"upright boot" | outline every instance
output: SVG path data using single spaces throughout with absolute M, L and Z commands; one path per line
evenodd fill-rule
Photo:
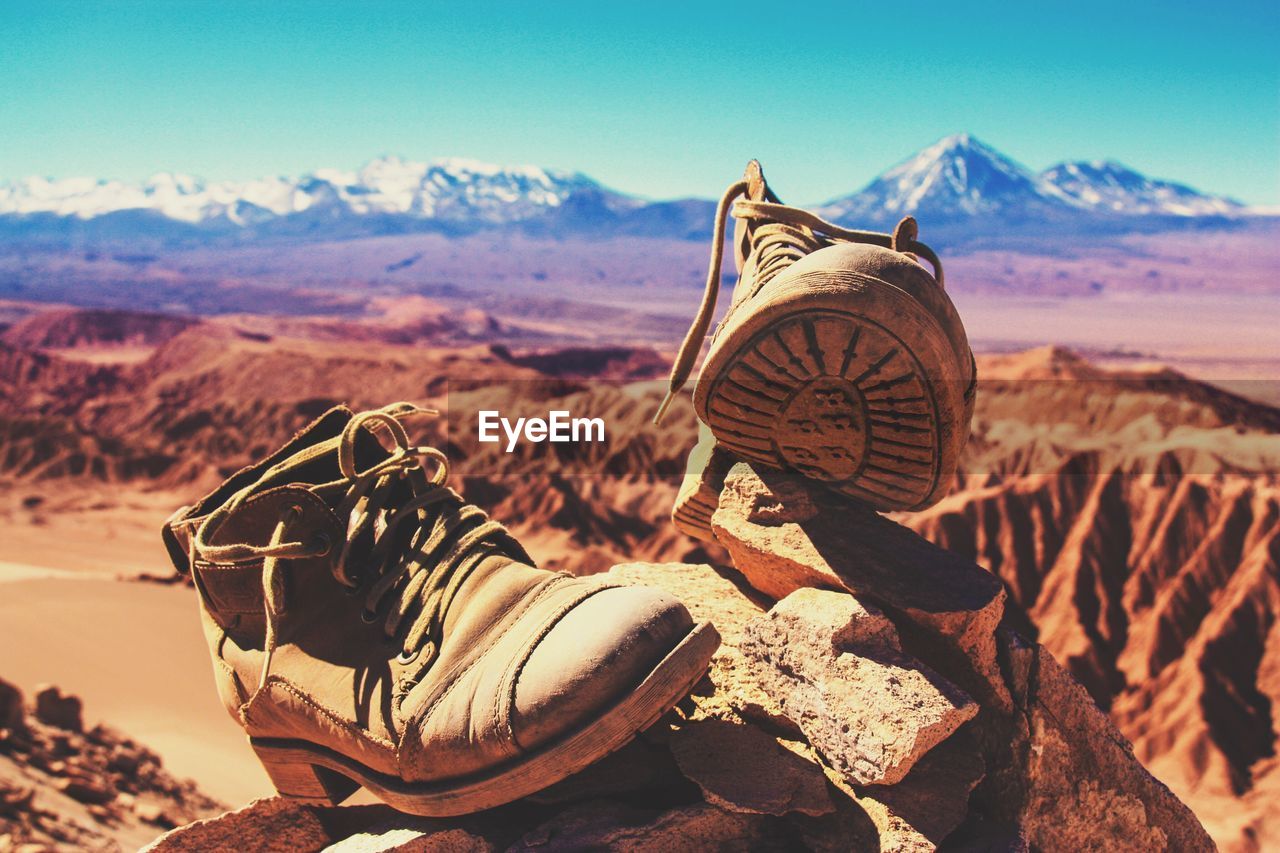
M 193 577 L 220 697 L 245 732 L 280 794 L 318 803 L 338 803 L 361 785 L 397 809 L 421 815 L 456 815 L 490 808 L 538 791 L 617 749 L 681 700 L 703 673 L 720 640 L 712 625 L 695 624 L 682 604 L 660 591 L 538 570 L 504 528 L 446 486 L 447 462 L 440 450 L 411 444 L 404 422 L 414 408 L 401 404 L 356 415 L 342 407 L 329 411 L 271 457 L 241 472 L 165 525 L 165 540 L 176 566 Z
M 669 392 L 658 419 L 689 377 L 711 323 L 720 281 L 726 219 L 730 211 L 737 219 L 733 244 L 739 278 L 729 310 L 716 329 L 693 396 L 695 411 L 720 446 L 742 460 L 801 474 L 880 510 L 919 510 L 938 501 L 947 489 L 969 431 L 976 382 L 974 362 L 961 321 L 944 290 L 941 262 L 929 247 L 917 241 L 916 221 L 906 217 L 891 235 L 845 229 L 798 208 L 782 205 L 766 184 L 758 162 L 750 162 L 744 179 L 732 185 L 719 202 L 705 297 L 673 366 Z M 687 499 L 715 486 L 718 470 L 706 470 L 706 489 L 683 489 Z M 677 502 L 675 515 L 687 519 L 699 514 Z

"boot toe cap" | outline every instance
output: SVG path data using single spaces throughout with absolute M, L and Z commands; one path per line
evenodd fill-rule
M 606 588 L 585 600 L 560 619 L 534 649 L 516 681 L 511 731 L 522 748 L 530 749 L 581 726 L 637 687 L 692 629 L 694 621 L 682 603 L 657 589 L 641 587 Z

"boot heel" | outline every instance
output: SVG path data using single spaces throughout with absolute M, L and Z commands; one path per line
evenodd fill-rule
M 358 789 L 359 785 L 342 774 L 325 767 L 311 763 L 305 753 L 298 749 L 265 745 L 251 741 L 255 753 L 280 795 L 314 805 L 336 806 L 346 799 Z

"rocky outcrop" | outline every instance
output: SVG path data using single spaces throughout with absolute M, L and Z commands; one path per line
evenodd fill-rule
M 219 811 L 223 806 L 200 791 L 194 783 L 169 776 L 153 752 L 103 725 L 85 729 L 81 715 L 81 701 L 51 686 L 40 687 L 29 706 L 19 688 L 0 680 L 0 850 L 44 851 L 58 849 L 114 850 L 133 849 L 153 838 L 158 832 Z
M 1280 845 L 1280 764 L 1273 758 L 1280 738 L 1280 653 L 1280 486 L 1272 476 L 1205 473 L 1206 461 L 1171 454 L 1126 462 L 1096 451 L 1072 455 L 1049 473 L 1025 475 L 957 494 L 905 523 L 962 557 L 987 564 L 1006 583 L 1012 601 L 1030 615 L 1040 641 L 1110 714 L 1141 760 L 1198 812 L 1225 849 L 1248 851 Z M 1220 461 L 1243 454 L 1248 436 L 1225 435 L 1209 444 Z M 1200 471 L 1178 473 L 1190 464 Z
M 1124 737 L 1048 652 L 1021 634 L 992 575 L 916 539 L 913 534 L 852 504 L 809 512 L 829 499 L 799 481 L 762 478 L 745 465 L 733 471 L 714 521 L 717 534 L 733 556 L 737 572 L 698 564 L 623 564 L 610 571 L 618 579 L 662 587 L 686 601 L 696 618 L 713 620 L 725 639 L 706 677 L 683 704 L 621 752 L 534 797 L 485 814 L 443 821 L 400 816 L 383 807 L 313 808 L 266 800 L 216 820 L 177 829 L 155 842 L 155 851 L 208 850 L 285 827 L 301 848 L 345 850 L 714 849 L 793 850 L 1069 849 L 1212 850 L 1214 845 L 1191 812 L 1141 766 Z M 789 577 L 822 577 L 821 587 L 780 588 L 770 568 L 791 560 Z
M 718 511 L 712 517 L 713 531 L 749 584 L 775 599 L 805 587 L 842 589 L 884 606 L 904 617 L 923 634 L 941 643 L 949 657 L 989 674 L 995 666 L 995 629 L 1004 614 L 1005 593 L 1000 580 L 970 561 L 939 548 L 909 530 L 875 513 L 860 511 L 856 505 L 792 477 L 758 471 L 739 463 L 728 472 Z M 917 572 L 903 571 L 903 566 L 930 566 L 929 583 L 921 583 Z M 988 678 L 983 682 L 1003 701 L 1006 697 L 998 679 Z
M 1103 371 L 1058 348 L 981 359 L 977 417 L 955 492 L 929 511 L 900 517 L 902 523 L 957 555 L 980 564 L 1004 580 L 1012 603 L 1032 617 L 1024 632 L 1041 642 L 1111 715 L 1143 763 L 1197 813 L 1223 850 L 1250 851 L 1280 847 L 1280 763 L 1274 758 L 1280 738 L 1279 620 L 1280 560 L 1280 411 L 1166 370 Z

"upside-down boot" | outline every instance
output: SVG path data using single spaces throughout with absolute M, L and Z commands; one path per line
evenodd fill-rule
M 689 377 L 710 326 L 718 293 L 727 215 L 737 218 L 733 246 L 740 277 L 729 309 L 715 331 L 693 395 L 695 411 L 720 446 L 741 460 L 797 473 L 880 510 L 919 510 L 939 501 L 948 488 L 969 431 L 976 384 L 974 361 L 960 319 L 944 289 L 941 262 L 929 247 L 917 241 L 916 221 L 908 217 L 890 234 L 848 230 L 801 209 L 781 204 L 766 184 L 757 161 L 750 162 L 743 180 L 731 186 L 720 201 L 704 299 L 673 366 L 669 392 L 659 411 L 659 419 Z M 713 487 L 719 471 L 708 470 L 706 488 L 682 490 L 688 500 Z M 697 514 L 678 503 L 675 514 L 691 518 Z

